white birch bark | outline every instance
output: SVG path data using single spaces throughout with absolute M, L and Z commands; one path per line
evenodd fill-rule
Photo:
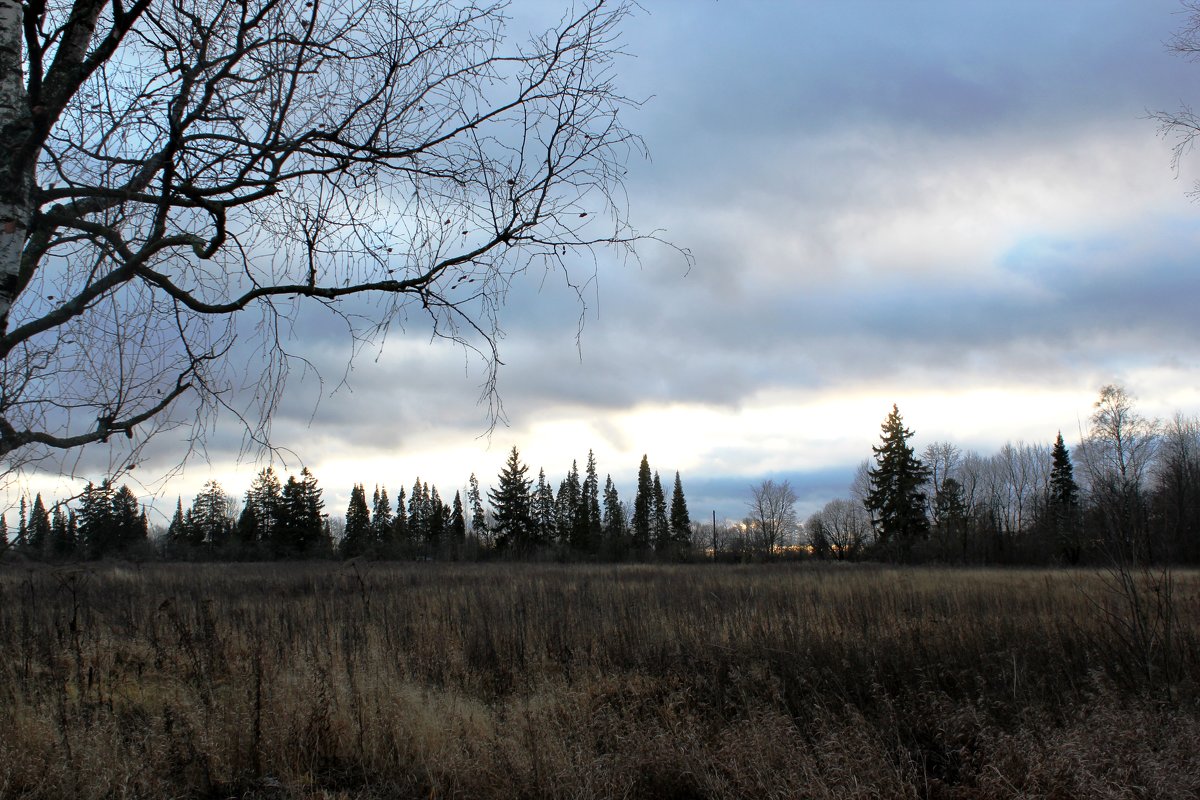
M 0 174 L 0 332 L 6 326 L 8 314 L 15 297 L 23 250 L 32 213 L 31 191 L 32 187 L 32 171 L 27 164 L 10 162 Z M 23 10 L 20 0 L 0 0 L 0 148 L 12 159 L 18 142 L 31 131 L 32 123 L 25 91 L 22 63 L 22 26 Z

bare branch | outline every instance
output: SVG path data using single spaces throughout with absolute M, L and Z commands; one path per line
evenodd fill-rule
M 634 103 L 615 90 L 611 77 L 627 3 L 594 1 L 522 45 L 507 45 L 503 4 L 461 5 L 451 0 L 179 0 L 120 2 L 113 0 L 0 0 L 0 57 L 7 66 L 0 78 L 0 146 L 15 155 L 0 187 L 0 451 L 13 465 L 27 446 L 71 450 L 164 416 L 187 394 L 207 413 L 234 412 L 254 442 L 269 447 L 269 423 L 292 364 L 309 366 L 289 350 L 288 333 L 302 302 L 317 304 L 345 322 L 355 349 L 381 338 L 410 305 L 428 316 L 433 335 L 458 342 L 488 365 L 482 393 L 494 422 L 502 411 L 495 394 L 500 308 L 513 277 L 535 266 L 564 271 L 577 291 L 591 280 L 569 277 L 581 255 L 594 272 L 598 248 L 632 246 L 648 238 L 629 225 L 620 190 L 625 160 L 643 149 L 617 113 Z M 235 342 L 243 355 L 254 342 L 264 362 L 252 411 L 230 401 L 245 384 L 245 369 L 227 361 Z M 199 416 L 192 436 L 199 436 L 213 418 Z

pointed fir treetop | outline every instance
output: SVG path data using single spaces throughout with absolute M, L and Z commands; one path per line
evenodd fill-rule
M 931 472 L 916 456 L 907 441 L 915 434 L 905 427 L 896 404 L 882 425 L 880 445 L 871 447 L 876 459 L 876 467 L 869 469 L 870 488 L 865 504 L 871 513 L 879 541 L 883 544 L 899 540 L 905 556 L 913 540 L 924 536 L 930 526 L 925 512 L 925 496 L 923 487 Z
M 1076 503 L 1078 495 L 1078 486 L 1073 477 L 1073 467 L 1068 449 L 1065 444 L 1060 430 L 1052 449 L 1052 466 L 1050 478 L 1050 487 L 1051 503 L 1062 506 L 1070 506 Z
M 515 445 L 498 476 L 496 488 L 489 490 L 488 494 L 493 510 L 494 527 L 497 538 L 497 546 L 501 548 L 515 548 L 518 552 L 526 550 L 535 543 L 535 530 L 532 517 L 531 488 L 533 481 L 527 477 L 528 467 L 522 463 L 518 449 Z
M 681 482 L 680 473 L 676 471 L 671 503 L 670 508 L 670 519 L 671 537 L 677 544 L 684 544 L 690 539 L 691 529 L 691 522 Z
M 653 484 L 653 479 L 649 464 L 647 455 L 643 455 L 639 468 L 636 492 L 634 502 L 632 525 L 632 545 L 635 550 L 640 551 L 650 547 L 652 540 L 653 506 L 654 501 Z

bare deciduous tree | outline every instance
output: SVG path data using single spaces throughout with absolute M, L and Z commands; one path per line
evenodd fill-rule
M 810 544 L 814 522 L 819 524 L 821 533 L 832 555 L 839 560 L 852 560 L 860 554 L 870 540 L 872 529 L 869 513 L 861 502 L 845 499 L 835 499 L 830 501 L 806 523 L 806 528 L 810 529 Z
M 996 511 L 999 516 L 1001 531 L 1010 536 L 1026 533 L 1038 499 L 1045 497 L 1049 483 L 1050 454 L 1044 445 L 1030 445 L 1019 441 L 1014 445 L 1008 441 L 993 458 L 994 493 L 997 499 Z
M 1200 559 L 1200 419 L 1177 413 L 1162 429 L 1155 472 L 1155 503 L 1160 530 L 1161 548 L 1167 559 L 1194 562 Z
M 750 531 L 757 551 L 766 558 L 771 558 L 797 529 L 797 517 L 795 506 L 797 499 L 794 491 L 786 479 L 777 484 L 773 479 L 767 479 L 757 486 L 751 487 L 752 497 L 748 504 Z
M 935 527 L 941 524 L 939 513 L 939 499 L 943 493 L 945 481 L 952 477 L 961 457 L 961 450 L 955 445 L 949 442 L 939 441 L 927 445 L 921 456 L 923 462 L 929 469 L 929 479 L 925 493 L 930 517 Z
M 7 157 L 0 184 L 0 450 L 7 469 L 114 437 L 118 470 L 157 429 L 188 423 L 201 436 L 221 408 L 239 415 L 252 442 L 269 442 L 269 421 L 295 358 L 288 350 L 301 309 L 316 306 L 332 311 L 359 345 L 404 325 L 410 313 L 426 317 L 435 335 L 463 343 L 490 365 L 483 393 L 495 415 L 497 311 L 513 276 L 534 264 L 560 269 L 603 246 L 636 242 L 619 197 L 624 161 L 642 148 L 617 113 L 630 104 L 611 83 L 625 3 L 593 0 L 524 44 L 506 43 L 504 4 L 425 0 L 0 0 L 0 144 Z
M 1132 398 L 1122 386 L 1109 385 L 1102 387 L 1082 443 L 1078 450 L 1086 490 L 1105 530 L 1111 556 L 1135 561 L 1156 556 L 1148 551 L 1147 516 L 1145 484 L 1154 461 L 1160 427 L 1158 420 L 1146 418 L 1136 410 Z

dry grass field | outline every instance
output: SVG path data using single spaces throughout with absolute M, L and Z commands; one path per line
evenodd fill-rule
M 1169 607 L 1148 586 L 1137 589 L 1135 612 L 1100 572 L 795 567 L 308 564 L 0 567 L 0 798 L 748 797 L 963 797 L 1196 797 L 1200 784 L 1200 574 L 1177 573 Z

